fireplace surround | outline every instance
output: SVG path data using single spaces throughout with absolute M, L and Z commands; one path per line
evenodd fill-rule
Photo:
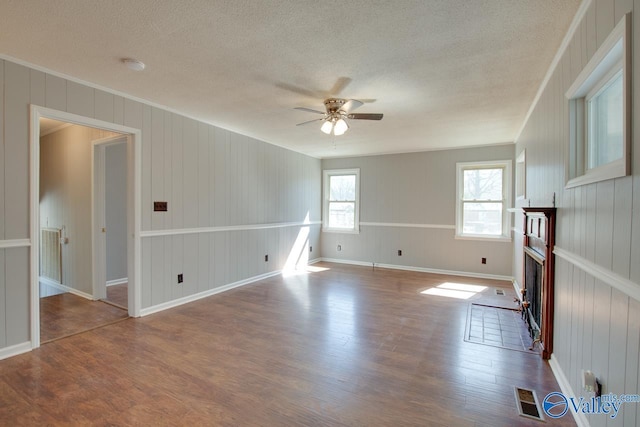
M 524 268 L 522 304 L 523 318 L 527 323 L 534 342 L 539 342 L 542 350 L 541 354 L 544 359 L 549 359 L 553 350 L 554 283 L 554 256 L 556 208 L 547 208 L 527 207 L 523 209 L 525 215 L 523 248 L 524 256 L 523 264 Z

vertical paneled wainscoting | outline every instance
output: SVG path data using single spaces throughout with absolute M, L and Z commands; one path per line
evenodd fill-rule
M 314 263 L 319 242 L 320 222 L 316 221 L 312 223 L 286 223 L 204 228 L 185 230 L 167 230 L 142 233 L 143 270 L 142 307 L 141 315 L 146 315 L 205 297 L 275 275 L 287 270 L 304 269 L 308 263 Z M 183 283 L 177 284 L 178 274 L 182 275 Z M 161 269 L 154 269 L 151 265 L 162 265 Z

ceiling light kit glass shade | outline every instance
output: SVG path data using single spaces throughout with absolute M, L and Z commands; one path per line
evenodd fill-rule
M 338 116 L 339 117 L 328 117 L 323 123 L 321 127 L 321 131 L 328 135 L 332 133 L 336 136 L 343 135 L 349 128 L 348 124 L 343 118 Z
M 328 135 L 332 132 L 333 128 L 333 122 L 329 120 L 325 120 L 321 127 L 321 131 Z
M 342 135 L 350 128 L 344 119 L 340 118 L 341 119 L 338 119 L 334 126 L 334 135 L 338 136 Z

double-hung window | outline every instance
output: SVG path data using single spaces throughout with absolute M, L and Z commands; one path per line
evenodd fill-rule
M 323 214 L 323 230 L 327 231 L 348 232 L 359 232 L 359 169 L 344 169 L 340 170 L 325 170 L 323 183 L 324 191 Z
M 498 161 L 492 162 L 457 163 L 457 175 L 456 238 L 466 238 L 510 239 L 509 218 L 507 211 L 510 202 L 511 184 L 511 161 Z

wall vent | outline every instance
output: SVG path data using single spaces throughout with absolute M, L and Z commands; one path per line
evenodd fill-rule
M 49 228 L 42 228 L 41 232 L 40 253 L 40 276 L 45 277 L 57 283 L 62 284 L 62 268 L 61 245 L 61 229 Z

